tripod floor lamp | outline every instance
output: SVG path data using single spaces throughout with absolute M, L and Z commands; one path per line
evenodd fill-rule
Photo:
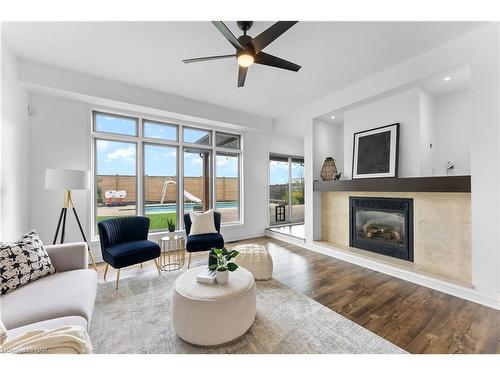
M 75 207 L 72 198 L 72 190 L 88 190 L 89 186 L 89 172 L 81 170 L 59 169 L 47 169 L 45 179 L 45 189 L 53 189 L 64 190 L 64 201 L 59 218 L 56 231 L 53 242 L 54 245 L 57 241 L 60 229 L 62 224 L 60 243 L 64 243 L 67 213 L 68 209 L 72 209 L 74 215 L 83 239 L 87 244 L 90 257 L 94 267 L 97 270 L 95 261 L 83 230 Z

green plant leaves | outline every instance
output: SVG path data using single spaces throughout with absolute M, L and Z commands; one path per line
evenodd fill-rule
M 214 248 L 212 249 L 215 254 L 219 257 L 222 255 L 222 251 L 224 250 L 221 249 Z
M 239 255 L 238 251 L 234 250 L 228 251 L 225 247 L 221 249 L 213 248 L 212 247 L 212 251 L 209 255 L 217 260 L 217 265 L 213 265 L 211 269 L 216 269 L 222 272 L 227 270 L 232 271 L 236 270 L 239 267 L 235 263 L 229 262 L 232 258 L 233 259 Z
M 227 264 L 227 269 L 232 272 L 236 270 L 238 267 L 238 265 L 234 263 L 231 262 Z

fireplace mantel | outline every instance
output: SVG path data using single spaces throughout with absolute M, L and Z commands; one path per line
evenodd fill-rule
M 314 191 L 350 191 L 354 192 L 358 191 L 363 192 L 446 192 L 450 193 L 457 192 L 463 193 L 471 192 L 471 176 L 434 176 L 432 177 L 419 177 L 397 178 L 377 178 L 333 181 L 314 181 L 313 188 Z

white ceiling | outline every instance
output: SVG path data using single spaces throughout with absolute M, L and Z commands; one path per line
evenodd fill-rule
M 237 62 L 232 59 L 185 65 L 181 60 L 187 58 L 234 53 L 233 48 L 210 22 L 47 22 L 39 23 L 24 22 L 20 23 L 3 23 L 2 34 L 18 56 L 70 69 L 227 107 L 274 118 L 299 106 L 310 103 L 334 91 L 412 57 L 478 27 L 482 23 L 464 22 L 300 22 L 266 48 L 266 52 L 302 65 L 302 69 L 297 73 L 256 65 L 250 68 L 244 88 L 237 88 Z M 248 34 L 254 37 L 273 22 L 256 22 Z M 234 22 L 226 22 L 236 36 L 242 34 Z

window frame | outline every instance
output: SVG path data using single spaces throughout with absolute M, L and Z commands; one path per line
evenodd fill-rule
M 242 181 L 242 175 L 241 171 L 242 165 L 241 163 L 242 155 L 240 152 L 234 152 L 228 151 L 232 149 L 220 149 L 215 152 L 213 159 L 215 164 L 214 171 L 214 175 L 215 185 L 214 190 L 215 197 L 214 204 L 218 203 L 216 199 L 217 191 L 217 174 L 216 176 L 217 170 L 216 168 L 217 164 L 217 155 L 222 154 L 227 154 L 236 155 L 238 158 L 238 173 L 237 177 L 238 181 L 238 220 L 236 221 L 223 223 L 223 224 L 228 225 L 237 225 L 241 222 L 242 212 L 242 184 L 241 179 Z M 240 148 L 241 146 L 241 137 L 240 139 Z M 222 218 L 221 220 L 221 225 L 222 225 Z
M 232 133 L 221 131 L 216 131 L 215 134 L 214 141 L 214 145 L 219 148 L 230 150 L 240 150 L 241 148 L 241 136 L 240 134 Z M 231 148 L 227 147 L 217 146 L 217 134 L 232 135 L 237 136 L 238 138 L 239 148 Z
M 241 132 L 235 131 L 219 130 L 215 127 L 211 127 L 207 125 L 139 113 L 123 111 L 118 109 L 90 107 L 90 114 L 91 146 L 90 155 L 92 170 L 91 210 L 90 223 L 92 241 L 98 241 L 97 224 L 96 218 L 97 214 L 97 168 L 96 145 L 97 140 L 105 140 L 132 143 L 136 143 L 136 215 L 145 215 L 145 196 L 144 192 L 145 182 L 145 172 L 144 146 L 147 144 L 163 146 L 176 147 L 177 151 L 176 169 L 177 173 L 177 231 L 185 231 L 183 219 L 184 211 L 184 149 L 210 150 L 211 155 L 210 166 L 210 203 L 209 208 L 215 208 L 217 203 L 216 188 L 217 181 L 216 172 L 216 156 L 219 151 L 239 155 L 238 178 L 239 193 L 238 198 L 239 219 L 235 222 L 221 224 L 222 227 L 244 226 L 244 175 L 243 171 L 244 147 L 244 136 Z M 96 131 L 95 126 L 96 114 L 127 118 L 136 120 L 136 136 Z M 155 138 L 144 137 L 144 122 L 149 122 L 177 126 L 177 141 Z M 184 141 L 184 128 L 209 132 L 210 145 L 203 145 Z M 217 132 L 239 136 L 240 144 L 240 149 L 216 147 L 216 136 Z M 149 230 L 151 234 L 167 233 L 167 230 Z
M 136 204 L 135 215 L 139 215 L 141 211 L 139 211 L 139 200 L 140 194 L 143 194 L 139 190 L 139 178 L 138 176 L 140 167 L 139 166 L 139 146 L 137 142 L 132 141 L 129 139 L 121 139 L 120 135 L 112 133 L 113 137 L 92 137 L 92 142 L 93 170 L 91 174 L 93 180 L 92 183 L 93 188 L 91 192 L 91 196 L 93 201 L 93 208 L 91 218 L 92 222 L 91 223 L 92 232 L 91 233 L 92 238 L 98 236 L 97 229 L 97 199 L 96 195 L 97 189 L 97 160 L 96 156 L 97 146 L 97 142 L 100 140 L 114 142 L 118 142 L 125 143 L 134 144 L 136 149 L 135 158 L 136 195 L 135 200 Z M 130 135 L 125 137 L 131 137 Z
M 142 207 L 142 215 L 146 216 L 146 210 L 145 212 L 146 204 L 145 186 L 146 182 L 145 167 L 146 160 L 144 151 L 146 146 L 151 145 L 160 147 L 164 147 L 175 148 L 176 152 L 176 186 L 177 190 L 176 203 L 176 231 L 181 229 L 179 202 L 180 193 L 179 195 L 179 146 L 162 143 L 154 142 L 149 142 L 150 138 L 143 138 L 147 140 L 142 142 Z M 149 233 L 165 232 L 169 230 L 161 228 L 159 229 L 150 229 Z
M 153 120 L 147 117 L 142 117 L 141 119 L 140 117 L 141 134 L 141 138 L 149 141 L 150 140 L 158 140 L 166 142 L 169 142 L 180 143 L 180 135 L 179 133 L 181 129 L 179 125 L 180 124 L 171 123 L 163 121 Z M 176 139 L 174 140 L 169 140 L 161 138 L 148 137 L 144 135 L 145 133 L 145 127 L 146 123 L 156 124 L 176 128 Z
M 92 111 L 92 132 L 98 134 L 118 136 L 131 137 L 135 138 L 139 137 L 139 119 L 135 117 L 126 115 L 106 112 L 98 111 Z M 101 115 L 119 118 L 131 120 L 135 121 L 135 135 L 130 135 L 110 132 L 98 131 L 96 128 L 96 119 L 97 115 Z
M 286 155 L 278 153 L 270 152 L 269 151 L 267 161 L 267 222 L 268 228 L 273 228 L 297 224 L 303 224 L 305 220 L 297 221 L 291 221 L 293 208 L 292 207 L 291 200 L 289 197 L 289 202 L 287 205 L 289 212 L 289 216 L 287 221 L 281 223 L 276 223 L 272 224 L 269 211 L 270 199 L 271 196 L 270 191 L 271 182 L 270 173 L 270 163 L 273 158 L 278 159 L 286 159 L 281 161 L 287 161 L 288 165 L 288 180 L 287 184 L 288 186 L 287 191 L 290 198 L 292 194 L 292 160 L 303 160 L 305 165 L 305 157 L 296 155 Z
M 213 137 L 214 130 L 190 126 L 182 126 L 182 136 L 181 143 L 188 145 L 193 145 L 196 147 L 200 146 L 205 147 L 214 147 L 214 135 Z M 186 129 L 198 131 L 204 131 L 208 132 L 209 140 L 209 141 L 208 145 L 195 143 L 196 142 L 189 142 L 185 140 L 184 130 Z

